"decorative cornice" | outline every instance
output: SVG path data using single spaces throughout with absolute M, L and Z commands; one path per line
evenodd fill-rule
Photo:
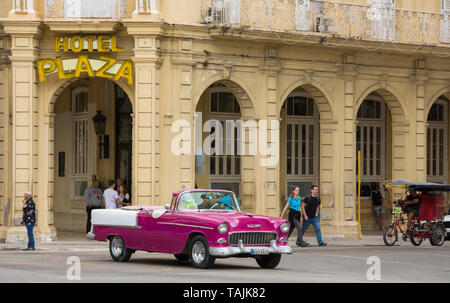
M 183 67 L 183 66 L 191 68 L 195 66 L 196 65 L 196 61 L 192 59 L 181 59 L 171 58 L 170 60 L 171 64 L 175 66 L 179 66 Z
M 3 27 L 3 33 L 9 35 L 22 36 L 26 35 L 27 36 L 31 35 L 36 36 L 40 35 L 42 31 L 42 21 L 19 20 L 5 19 L 0 19 L 0 23 Z
M 147 58 L 137 57 L 133 57 L 131 58 L 134 64 L 146 64 L 153 65 L 157 68 L 159 69 L 161 66 L 164 60 L 165 59 L 159 58 Z
M 57 33 L 114 33 L 119 31 L 122 25 L 116 20 L 109 20 L 111 19 L 104 20 L 76 21 L 70 21 L 66 19 L 59 19 L 44 20 L 44 24 L 48 26 L 51 31 Z
M 126 30 L 130 35 L 135 36 L 144 36 L 148 35 L 157 36 L 161 36 L 165 34 L 165 23 L 161 22 L 157 22 L 141 21 L 142 20 L 137 21 L 130 19 L 126 19 L 121 22 L 125 26 Z

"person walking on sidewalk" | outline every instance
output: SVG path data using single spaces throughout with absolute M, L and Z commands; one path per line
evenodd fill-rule
M 316 236 L 317 240 L 319 246 L 325 246 L 328 244 L 324 242 L 323 243 L 322 239 L 319 219 L 320 199 L 318 196 L 318 185 L 311 185 L 311 194 L 304 199 L 301 205 L 302 211 L 304 218 L 302 230 L 303 235 L 307 231 L 308 227 L 312 224 L 316 232 Z
M 300 190 L 300 187 L 295 187 L 288 200 L 285 207 L 282 212 L 280 217 L 284 217 L 283 216 L 288 207 L 289 209 L 289 217 L 290 227 L 288 237 L 289 238 L 294 229 L 297 228 L 298 236 L 297 235 L 296 245 L 298 246 L 305 247 L 309 245 L 309 244 L 303 241 L 301 224 L 302 226 L 302 218 L 300 210 L 301 198 L 299 194 Z
M 88 233 L 91 229 L 91 214 L 93 209 L 96 209 L 101 208 L 102 204 L 102 192 L 100 188 L 99 187 L 99 181 L 95 179 L 91 187 L 86 188 L 84 196 L 86 201 L 87 222 L 86 225 L 86 233 Z
M 35 214 L 36 209 L 35 204 L 32 198 L 32 193 L 27 191 L 24 195 L 23 206 L 23 219 L 21 223 L 26 225 L 29 242 L 28 240 L 28 248 L 22 250 L 26 251 L 35 250 L 35 245 L 33 232 L 35 223 L 36 223 L 36 212 Z

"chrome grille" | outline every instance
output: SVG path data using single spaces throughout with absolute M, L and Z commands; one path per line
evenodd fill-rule
M 228 240 L 229 245 L 238 245 L 238 241 L 242 239 L 243 245 L 270 245 L 270 242 L 277 239 L 277 233 L 273 232 L 234 232 L 229 235 L 229 242 Z

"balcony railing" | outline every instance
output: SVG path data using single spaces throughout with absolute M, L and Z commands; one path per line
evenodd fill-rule
M 45 0 L 45 14 L 46 18 L 64 18 L 68 19 L 72 18 L 76 19 L 83 18 L 121 19 L 127 16 L 127 0 Z
M 372 6 L 317 0 L 202 0 L 202 14 L 203 22 L 228 26 L 242 26 L 257 30 L 284 32 L 316 32 L 329 34 L 334 36 L 364 40 L 377 40 L 408 43 L 431 44 L 450 43 L 450 19 L 449 12 L 435 13 L 398 9 L 388 5 Z

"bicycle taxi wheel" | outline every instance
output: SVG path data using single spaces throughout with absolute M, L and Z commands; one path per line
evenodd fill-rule
M 383 238 L 385 245 L 389 246 L 393 246 L 395 244 L 398 239 L 398 233 L 393 224 L 386 226 L 383 236 Z
M 410 238 L 411 243 L 415 246 L 419 246 L 423 241 L 423 238 L 415 235 L 412 235 Z
M 446 231 L 444 225 L 440 222 L 433 224 L 432 232 L 431 234 L 430 241 L 431 245 L 436 246 L 442 246 L 445 240 Z

